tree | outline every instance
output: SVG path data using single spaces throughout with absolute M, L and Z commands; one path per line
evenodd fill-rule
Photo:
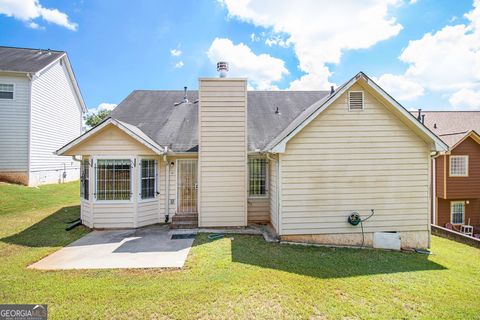
M 111 111 L 103 109 L 104 110 L 100 110 L 97 112 L 93 112 L 89 114 L 88 114 L 84 117 L 85 121 L 85 124 L 91 127 L 93 127 L 97 125 L 101 122 L 107 117 L 108 117 Z

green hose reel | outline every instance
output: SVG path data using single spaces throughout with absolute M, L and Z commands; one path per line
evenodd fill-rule
M 348 218 L 348 221 L 351 225 L 356 226 L 362 221 L 359 213 L 358 212 L 354 212 L 350 214 Z

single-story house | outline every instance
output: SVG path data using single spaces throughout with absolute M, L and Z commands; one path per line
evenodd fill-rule
M 248 91 L 246 78 L 199 78 L 199 91 L 134 91 L 113 111 L 110 118 L 58 150 L 58 155 L 82 156 L 81 203 L 82 223 L 91 228 L 136 228 L 161 222 L 194 223 L 201 227 L 242 227 L 252 223 L 269 223 L 282 240 L 341 245 L 371 245 L 377 233 L 391 233 L 401 238 L 401 247 L 428 247 L 430 234 L 431 158 L 448 149 L 445 143 L 429 130 L 365 74 L 360 72 L 335 90 L 323 91 Z M 355 211 L 363 218 L 375 213 L 362 225 L 352 225 L 346 220 Z

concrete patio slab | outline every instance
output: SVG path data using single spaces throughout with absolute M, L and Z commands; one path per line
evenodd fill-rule
M 98 269 L 121 268 L 179 268 L 183 267 L 194 239 L 170 239 L 173 234 L 184 233 L 169 229 L 165 226 L 154 226 L 146 228 L 127 230 L 93 231 L 82 238 L 37 262 L 29 266 L 29 268 L 47 270 L 76 269 Z

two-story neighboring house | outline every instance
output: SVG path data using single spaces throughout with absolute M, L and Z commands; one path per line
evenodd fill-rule
M 458 231 L 461 225 L 470 225 L 480 229 L 480 112 L 472 111 L 433 111 L 429 112 L 423 112 L 425 125 L 445 142 L 449 145 L 449 151 L 444 155 L 437 157 L 432 166 L 434 173 L 434 198 L 432 206 L 432 222 L 437 225 L 444 226 L 451 223 Z
M 79 179 L 79 164 L 70 157 L 58 156 L 54 154 L 55 150 L 76 137 L 82 132 L 82 114 L 87 111 L 66 52 L 60 51 L 5 47 L 0 47 L 0 180 L 20 183 L 31 186 L 48 183 L 55 183 Z

